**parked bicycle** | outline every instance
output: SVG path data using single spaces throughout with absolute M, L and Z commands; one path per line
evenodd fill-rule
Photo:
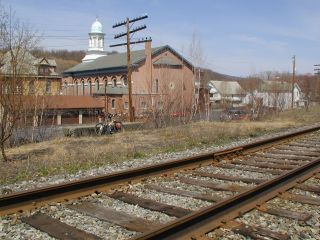
M 122 130 L 122 122 L 118 120 L 115 120 L 115 117 L 119 115 L 115 114 L 112 114 L 108 113 L 105 119 L 105 122 L 102 122 L 95 125 L 95 133 L 98 135 L 108 134 L 112 134 L 114 133 Z

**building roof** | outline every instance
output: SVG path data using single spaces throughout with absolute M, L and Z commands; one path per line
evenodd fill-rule
M 155 65 L 159 65 L 174 66 L 182 66 L 181 62 L 180 62 L 177 60 L 173 58 L 167 56 L 163 56 L 165 57 L 162 57 L 157 60 L 152 64 Z
M 89 96 L 65 96 L 59 95 L 57 96 L 44 96 L 47 110 L 48 109 L 99 109 L 104 108 L 104 102 L 96 98 Z
M 40 58 L 36 58 L 29 52 L 24 50 L 20 50 L 18 54 L 16 49 L 12 52 L 17 59 L 17 74 L 24 75 L 38 75 L 38 66 L 41 65 L 48 65 L 52 67 L 56 67 L 56 62 L 54 59 Z M 10 51 L 9 51 L 4 54 L 2 59 L 1 60 L 2 65 L 0 69 L 1 74 L 11 74 L 12 72 L 12 68 L 11 61 L 12 57 Z M 52 76 L 57 76 L 59 75 L 55 72 L 53 71 L 49 74 Z
M 66 70 L 63 74 L 67 76 L 74 75 L 82 75 L 95 73 L 108 72 L 115 72 L 120 71 L 127 72 L 127 54 L 125 51 L 124 53 L 114 54 L 100 57 L 90 62 L 84 62 L 77 65 L 71 68 Z M 184 61 L 188 66 L 192 67 L 192 64 L 185 59 L 178 53 L 173 49 L 169 45 L 153 48 L 151 50 L 152 57 L 166 50 L 169 50 Z M 131 51 L 131 61 L 133 66 L 136 66 L 145 60 L 145 50 Z
M 242 88 L 237 81 L 220 81 L 210 80 L 208 83 L 208 84 L 210 91 L 214 91 L 214 87 L 221 95 L 233 95 L 242 94 L 246 92 L 242 89 Z
M 263 81 L 259 87 L 258 91 L 261 92 L 291 92 L 292 90 L 292 84 L 287 82 L 281 81 Z

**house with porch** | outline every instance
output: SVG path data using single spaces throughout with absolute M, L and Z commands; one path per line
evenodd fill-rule
M 225 104 L 226 104 L 234 106 L 234 107 L 243 105 L 243 99 L 245 98 L 246 94 L 244 90 L 242 88 L 237 81 L 220 81 L 210 80 L 209 82 L 208 80 L 209 99 L 211 103 L 220 104 L 218 105 Z

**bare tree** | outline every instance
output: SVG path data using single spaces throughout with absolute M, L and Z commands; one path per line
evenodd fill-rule
M 202 87 L 206 87 L 204 83 L 201 79 L 201 69 L 203 68 L 204 62 L 204 57 L 200 39 L 198 37 L 196 33 L 197 32 L 193 32 L 189 50 L 189 54 L 194 70 L 193 68 L 195 83 L 195 90 L 192 107 L 192 112 L 191 117 L 192 117 L 198 112 L 200 89 Z M 207 104 L 206 112 L 209 112 L 209 104 Z
M 8 161 L 5 151 L 5 147 L 7 142 L 11 136 L 21 117 L 22 110 L 24 109 L 24 101 L 25 87 L 24 82 L 25 76 L 30 74 L 34 69 L 30 66 L 34 64 L 28 53 L 35 45 L 36 41 L 35 35 L 26 24 L 22 23 L 15 17 L 2 6 L 0 6 L 0 43 L 2 55 L 1 58 L 1 76 L 0 113 L 0 147 L 2 156 L 4 161 Z

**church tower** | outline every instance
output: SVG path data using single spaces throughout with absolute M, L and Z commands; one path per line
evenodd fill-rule
M 82 60 L 82 62 L 89 62 L 94 60 L 100 57 L 105 56 L 107 55 L 105 51 L 104 50 L 104 37 L 105 35 L 102 30 L 102 24 L 96 19 L 94 23 L 93 23 L 91 27 L 91 31 L 89 34 L 89 47 L 85 57 Z

